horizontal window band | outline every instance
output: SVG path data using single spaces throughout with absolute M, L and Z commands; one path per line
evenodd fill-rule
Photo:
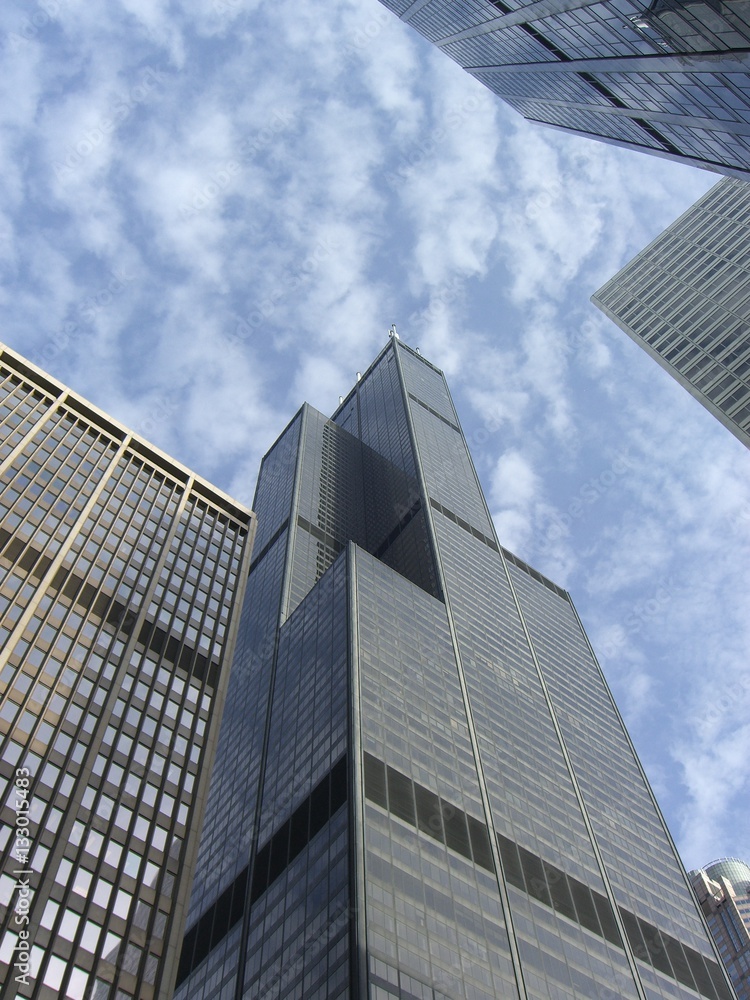
M 310 534 L 317 540 L 328 546 L 338 555 L 345 545 L 333 536 L 319 528 L 301 515 L 297 515 L 297 525 L 302 528 Z
M 490 538 L 449 509 L 430 496 L 430 505 L 436 510 L 463 529 L 485 544 L 494 551 L 499 552 L 498 546 L 494 539 Z
M 460 428 L 455 424 L 409 391 L 408 397 L 429 412 L 456 432 L 461 433 Z
M 34 579 L 41 580 L 44 576 L 52 563 L 52 558 L 22 539 L 14 535 L 5 528 L 0 528 L 0 553 L 3 559 L 8 560 L 11 564 L 15 563 Z
M 289 818 L 256 853 L 254 858 L 252 885 L 250 890 L 250 865 L 246 866 L 217 899 L 185 934 L 176 981 L 176 987 L 201 963 L 243 917 L 249 888 L 251 905 L 258 899 L 347 801 L 347 757 L 343 755 Z
M 565 600 L 570 603 L 570 597 L 568 593 L 525 562 L 513 553 L 501 546 L 501 550 L 505 559 L 539 582 Z
M 254 554 L 250 566 L 249 572 L 252 572 L 281 536 L 288 525 L 288 518 L 286 518 L 280 526 L 274 533 L 268 541 L 258 553 Z
M 364 756 L 364 773 L 365 795 L 368 799 L 486 870 L 494 873 L 489 837 L 486 825 L 428 789 L 365 751 Z
M 504 836 L 496 834 L 506 880 L 511 885 L 619 948 L 624 947 L 610 901 L 603 895 Z M 662 973 L 712 1000 L 732 1000 L 718 964 L 622 907 L 618 907 L 629 943 L 635 956 Z
M 382 556 L 411 521 L 419 512 L 422 509 L 421 500 L 417 499 L 412 506 L 396 525 L 384 540 L 372 553 L 377 558 L 381 558 Z
M 205 680 L 208 687 L 215 688 L 219 677 L 220 665 L 184 642 L 180 642 L 176 637 L 147 621 L 142 628 L 137 640 L 153 652 L 164 657 L 177 667 L 200 681 Z M 124 615 L 123 621 L 128 622 L 128 616 Z
M 497 840 L 506 880 L 511 885 L 545 905 L 561 913 L 598 936 L 621 948 L 623 945 L 609 899 L 501 834 L 496 833 Z
M 120 634 L 130 636 L 137 620 L 137 614 L 96 586 L 64 568 L 59 568 L 50 584 L 50 590 L 61 593 L 78 609 L 100 620 Z M 207 676 L 207 684 L 215 689 L 220 668 L 218 663 L 209 659 L 189 645 L 147 620 L 141 628 L 138 641 L 186 673 L 202 682 Z M 5 555 L 16 559 L 20 553 L 19 565 L 30 572 L 32 578 L 41 581 L 53 561 L 31 545 L 16 550 L 14 539 L 0 528 L 0 546 L 9 542 Z
M 246 866 L 216 901 L 185 934 L 177 973 L 176 988 L 184 981 L 193 969 L 197 967 L 243 917 L 250 866 Z
M 282 873 L 332 817 L 347 802 L 347 758 L 344 754 L 289 818 L 256 853 L 253 868 L 253 877 L 251 893 L 251 904 L 255 902 Z
M 487 73 L 515 73 L 522 71 L 529 74 L 544 73 L 580 73 L 585 71 L 615 73 L 667 73 L 671 72 L 690 73 L 718 73 L 747 72 L 746 55 L 743 50 L 726 50 L 685 53 L 675 53 L 637 54 L 605 57 L 597 56 L 574 58 L 567 61 L 553 61 L 504 63 L 464 66 L 465 70 L 478 78 Z M 719 125 L 724 124 L 717 119 Z

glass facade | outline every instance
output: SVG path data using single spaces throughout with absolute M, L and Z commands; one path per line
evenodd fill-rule
M 750 447 L 750 222 L 750 184 L 729 177 L 717 184 L 595 293 L 591 300 L 730 430 L 745 446 Z
M 178 978 L 176 1000 L 355 998 L 371 1000 L 646 998 L 732 997 L 667 830 L 567 593 L 499 545 L 443 374 L 394 337 L 329 420 L 305 404 L 264 460 L 254 503 L 263 541 L 253 559 L 243 620 Z M 643 870 L 654 872 L 653 888 L 643 884 Z
M 709 864 L 703 869 L 690 872 L 690 879 L 721 957 L 728 971 L 739 1000 L 750 1000 L 750 866 L 737 858 L 723 858 Z
M 0 768 L 3 791 L 0 833 L 0 976 L 2 996 L 52 1000 L 90 997 L 147 1000 L 164 994 L 175 974 L 176 942 L 181 941 L 208 775 L 214 754 L 254 526 L 251 514 L 4 348 L 0 356 Z
M 382 0 L 383 4 L 426 37 L 527 119 L 593 138 L 679 160 L 750 180 L 750 4 L 745 0 L 547 0 Z

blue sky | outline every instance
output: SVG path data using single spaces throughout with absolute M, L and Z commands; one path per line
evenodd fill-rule
M 2 6 L 0 256 L 4 341 L 242 501 L 250 502 L 260 458 L 304 399 L 328 413 L 384 344 L 393 321 L 404 339 L 445 370 L 502 542 L 571 591 L 688 868 L 725 854 L 750 858 L 747 761 L 750 757 L 747 567 L 750 544 L 750 489 L 747 450 L 588 302 L 590 294 L 719 178 L 712 174 L 527 124 L 374 0 L 280 1 L 45 0 L 38 5 L 9 0 Z

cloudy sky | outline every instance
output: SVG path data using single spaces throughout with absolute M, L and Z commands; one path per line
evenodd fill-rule
M 231 494 L 249 504 L 260 458 L 304 399 L 328 413 L 383 345 L 394 321 L 403 339 L 445 370 L 503 543 L 572 592 L 688 868 L 727 854 L 750 858 L 748 783 L 750 693 L 747 570 L 750 543 L 750 487 L 747 450 L 589 303 L 590 294 L 718 179 L 715 175 L 527 124 L 374 0 L 180 0 L 7 0 L 2 6 L 0 256 L 4 341 Z

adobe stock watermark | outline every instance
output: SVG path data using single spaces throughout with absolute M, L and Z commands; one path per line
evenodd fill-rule
M 41 31 L 60 16 L 69 4 L 69 0 L 40 0 L 35 6 L 35 10 L 26 17 L 16 32 L 11 32 L 8 36 L 8 42 L 11 52 L 16 52 L 38 38 Z
M 259 833 L 259 842 L 262 843 L 267 840 L 282 822 L 294 811 L 293 807 L 306 798 L 305 793 L 309 792 L 308 777 L 304 774 L 297 774 L 289 781 L 271 804 L 272 808 L 266 814 Z M 266 807 L 264 803 L 264 812 Z
M 109 140 L 123 123 L 129 119 L 137 107 L 149 100 L 166 77 L 160 72 L 149 67 L 143 72 L 139 81 L 128 89 L 124 94 L 119 94 L 107 114 L 92 127 L 84 130 L 74 141 L 66 146 L 64 157 L 53 164 L 55 176 L 60 180 L 68 179 L 82 163 Z
M 318 269 L 322 263 L 341 247 L 336 239 L 327 239 L 318 242 L 299 267 L 290 272 L 274 290 L 239 320 L 233 333 L 227 334 L 227 339 L 231 347 L 238 347 L 250 340 L 255 332 L 259 330 L 273 315 L 280 304 L 292 293 L 304 285 Z
M 676 585 L 674 578 L 670 576 L 659 581 L 655 590 L 644 600 L 637 601 L 625 617 L 621 626 L 612 638 L 597 644 L 597 656 L 600 661 L 611 659 L 621 653 L 629 637 L 639 634 L 649 623 L 661 616 L 665 608 L 671 601 Z
M 563 167 L 564 173 L 559 176 L 545 178 L 540 187 L 530 195 L 524 208 L 524 213 L 527 218 L 533 221 L 545 217 L 554 206 L 559 203 L 566 207 L 570 202 L 570 193 L 566 188 L 566 178 L 576 179 L 587 173 L 588 157 L 576 152 Z
M 535 220 L 545 217 L 554 204 L 558 202 L 565 193 L 564 187 L 560 181 L 556 179 L 545 184 L 543 188 L 535 193 L 527 202 L 524 209 L 524 213 L 528 219 Z
M 247 136 L 238 146 L 236 155 L 211 173 L 180 207 L 179 212 L 181 219 L 186 220 L 193 218 L 229 189 L 237 176 L 242 172 L 243 166 L 254 159 L 258 154 L 272 145 L 279 135 L 291 128 L 297 119 L 291 112 L 276 109 L 264 126 L 251 136 Z
M 165 424 L 178 410 L 184 403 L 181 393 L 176 389 L 167 391 L 151 404 L 142 417 L 132 429 L 134 433 L 151 440 L 157 428 Z
M 212 9 L 218 16 L 223 16 L 229 13 L 237 13 L 244 6 L 245 0 L 213 0 L 212 5 Z
M 395 170 L 385 175 L 386 183 L 394 187 L 407 180 L 412 169 L 425 163 L 448 138 L 453 133 L 464 126 L 476 113 L 489 105 L 491 101 L 490 91 L 485 94 L 471 95 L 464 99 L 461 104 L 452 108 L 446 113 L 443 124 L 432 130 L 403 156 Z
M 379 37 L 391 16 L 386 10 L 379 11 L 348 33 L 343 53 L 346 60 L 350 60 L 363 52 L 373 41 Z
M 82 337 L 85 331 L 75 319 L 92 326 L 102 311 L 107 309 L 122 293 L 135 277 L 122 267 L 112 272 L 108 282 L 72 308 L 74 319 L 67 322 L 57 331 L 51 335 L 42 348 L 32 353 L 30 359 L 41 368 L 49 369 L 60 355 L 69 350 L 76 341 Z
M 466 995 L 467 986 L 463 968 L 460 963 L 453 963 L 447 969 L 433 964 L 432 982 L 435 988 L 440 990 L 449 997 L 461 997 Z M 489 959 L 487 947 L 482 941 L 468 936 L 468 931 L 464 929 L 464 938 L 460 950 L 463 957 L 484 967 L 485 971 L 489 971 Z
M 745 502 L 737 509 L 728 514 L 726 519 L 733 530 L 737 530 L 750 528 L 750 502 Z
M 412 312 L 407 321 L 407 329 L 412 333 L 416 332 L 442 316 L 448 311 L 448 307 L 463 296 L 466 282 L 456 276 L 442 283 L 430 293 L 430 301 L 424 309 Z
M 475 453 L 477 449 L 483 447 L 492 435 L 496 434 L 500 429 L 506 417 L 502 411 L 496 411 L 488 414 L 480 427 L 472 430 L 466 437 L 466 442 L 470 452 Z
M 739 705 L 738 690 L 750 696 L 750 674 L 746 673 L 735 682 L 730 689 L 722 691 L 720 695 L 710 697 L 710 705 L 706 710 L 701 712 L 701 718 L 710 723 L 719 722 L 731 712 L 737 712 Z
M 16 880 L 15 887 L 15 904 L 13 908 L 13 925 L 18 928 L 18 937 L 14 947 L 14 958 L 15 982 L 29 987 L 31 970 L 30 958 L 31 944 L 29 927 L 30 919 L 29 913 L 33 891 L 31 885 L 32 870 L 29 865 L 29 856 L 32 845 L 29 814 L 30 804 L 29 788 L 30 784 L 30 771 L 24 767 L 16 769 L 15 786 L 15 842 L 11 856 L 18 866 L 12 873 Z
M 290 955 L 280 970 L 269 969 L 257 985 L 257 991 L 254 995 L 262 998 L 268 996 L 278 997 L 287 995 L 297 976 L 305 970 L 313 968 L 316 962 L 334 941 L 346 931 L 352 918 L 357 913 L 356 908 L 343 904 L 332 913 L 330 918 L 321 929 L 317 929 L 314 923 L 306 928 L 305 933 L 300 936 L 299 944 L 294 954 Z
M 475 429 L 465 436 L 467 447 L 471 453 L 476 453 L 476 449 L 484 446 L 492 434 L 496 434 L 502 425 L 504 417 L 499 413 L 491 413 L 481 427 Z M 398 522 L 402 523 L 416 515 L 419 511 L 421 502 L 421 495 L 417 486 L 413 484 L 406 495 L 400 501 L 393 503 L 393 511 Z
M 590 349 L 592 338 L 600 333 L 600 328 L 594 320 L 590 318 L 586 318 L 579 327 L 566 334 L 566 338 L 562 349 L 568 354 L 575 354 L 584 349 Z
M 581 517 L 607 493 L 614 487 L 618 480 L 633 468 L 627 450 L 618 454 L 609 467 L 599 474 L 588 479 L 581 487 L 563 512 L 555 510 L 549 514 L 549 524 L 540 542 L 541 551 L 546 551 L 552 545 L 568 534 L 570 526 Z

